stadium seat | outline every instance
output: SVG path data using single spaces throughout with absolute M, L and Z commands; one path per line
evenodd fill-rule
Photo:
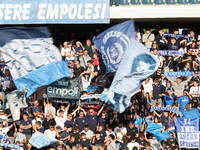
M 149 5 L 153 4 L 151 0 L 142 0 L 142 3 L 145 5 Z
M 128 0 L 120 0 L 120 5 L 129 5 L 129 4 Z
M 180 4 L 188 4 L 187 0 L 178 0 L 177 3 Z
M 141 4 L 140 0 L 131 0 L 131 2 L 129 2 L 133 5 L 140 5 Z
M 199 3 L 198 0 L 189 0 L 189 3 L 192 4 L 198 4 Z
M 163 0 L 154 0 L 154 4 L 159 5 L 160 4 L 164 4 Z
M 175 0 L 166 0 L 166 4 L 176 4 Z

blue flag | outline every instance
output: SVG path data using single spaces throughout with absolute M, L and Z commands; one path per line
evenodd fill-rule
M 199 119 L 183 118 L 177 118 L 176 121 L 176 126 L 178 138 L 178 140 L 180 148 L 199 148 Z
M 100 34 L 96 37 L 93 38 L 93 41 L 96 46 L 100 52 L 105 58 L 106 59 L 104 63 L 106 62 L 105 66 L 109 72 L 116 72 L 116 71 L 118 68 L 124 53 L 124 52 L 127 48 L 130 42 L 130 38 L 135 38 L 135 29 L 134 22 L 135 21 L 131 20 L 116 25 L 111 27 Z M 102 63 L 100 67 L 104 65 Z
M 148 132 L 152 134 L 157 134 L 161 133 L 161 132 L 163 128 L 163 126 L 152 122 L 150 122 L 147 127 L 146 130 L 146 132 Z
M 148 77 L 156 71 L 159 65 L 158 61 L 157 60 L 146 48 L 146 47 L 137 41 L 131 37 L 130 44 L 124 54 L 118 69 L 115 76 L 108 93 L 106 100 L 105 100 L 110 107 L 121 113 L 128 107 L 130 102 L 130 98 L 138 91 L 142 82 Z
M 191 110 L 187 110 L 182 112 L 184 118 L 195 118 L 200 119 L 200 114 L 198 109 L 196 108 L 192 108 Z
M 146 132 L 153 134 L 154 134 L 155 138 L 159 141 L 161 141 L 165 139 L 169 139 L 170 137 L 169 132 L 167 131 L 165 131 L 161 133 L 162 129 L 163 131 L 163 126 L 152 122 L 150 122 L 147 127 L 146 130 Z
M 166 139 L 170 139 L 170 135 L 168 131 L 164 131 L 164 132 L 158 134 L 154 134 L 154 135 L 157 140 L 158 141 L 162 141 Z
M 28 90 L 27 97 L 33 93 L 39 87 L 44 85 L 48 85 L 56 81 L 61 78 L 65 77 L 69 77 L 72 73 L 64 61 L 62 61 L 59 51 L 53 44 L 53 41 L 50 34 L 48 28 L 44 27 L 30 27 L 32 28 L 24 27 L 6 27 L 4 28 L 0 28 L 0 34 L 2 35 L 0 38 L 0 43 L 2 55 L 4 59 L 6 64 L 9 68 L 15 84 L 18 89 L 24 89 L 24 86 Z
M 59 140 L 49 138 L 49 137 L 39 132 L 35 132 L 37 133 L 34 133 L 29 141 L 33 146 L 39 149 L 43 147 L 48 146 L 58 141 Z

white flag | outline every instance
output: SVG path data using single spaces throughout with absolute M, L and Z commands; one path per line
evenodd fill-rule
M 10 109 L 13 119 L 13 121 L 19 120 L 20 118 L 20 108 L 28 107 L 27 103 L 26 102 L 26 98 L 27 90 L 25 89 L 21 90 L 15 90 L 11 92 L 6 95 L 9 105 Z

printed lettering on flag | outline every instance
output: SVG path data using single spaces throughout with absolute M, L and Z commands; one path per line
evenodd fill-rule
M 199 121 L 198 119 L 182 118 L 177 118 L 176 121 L 176 125 L 178 137 L 178 140 L 180 148 L 199 148 Z

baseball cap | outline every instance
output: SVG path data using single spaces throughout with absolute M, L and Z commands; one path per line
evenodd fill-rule
M 72 43 L 72 42 L 68 42 L 67 45 L 73 44 Z
M 148 27 L 146 27 L 146 30 L 150 30 L 150 28 Z

